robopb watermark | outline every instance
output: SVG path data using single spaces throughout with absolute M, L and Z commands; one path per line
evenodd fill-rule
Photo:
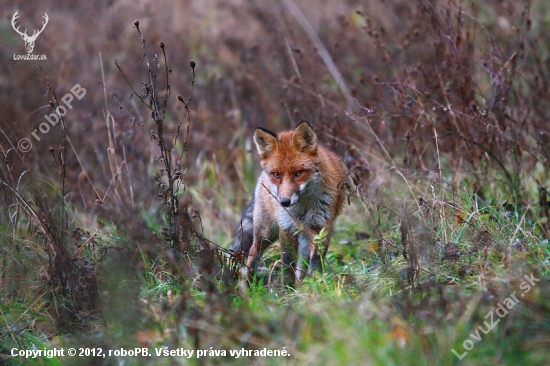
M 44 117 L 47 122 L 43 122 L 39 125 L 38 129 L 34 129 L 31 135 L 36 141 L 40 141 L 39 132 L 42 134 L 47 134 L 50 130 L 50 126 L 54 127 L 60 121 L 62 117 L 66 115 L 67 111 L 73 108 L 72 104 L 71 104 L 75 97 L 80 101 L 87 93 L 86 89 L 79 84 L 75 84 L 70 90 L 70 92 L 64 95 L 61 99 L 64 105 L 63 105 L 58 101 L 55 102 L 57 105 L 54 112 L 50 114 L 45 114 Z M 18 143 L 18 147 L 21 152 L 25 153 L 31 150 L 32 146 L 32 142 L 30 138 L 22 138 Z

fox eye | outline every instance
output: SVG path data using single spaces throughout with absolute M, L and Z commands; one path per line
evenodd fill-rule
M 272 174 L 271 172 L 272 176 L 276 179 L 280 179 L 280 173 L 278 172 L 272 172 Z
M 294 172 L 294 176 L 296 177 L 300 177 L 304 172 L 304 170 L 298 170 Z

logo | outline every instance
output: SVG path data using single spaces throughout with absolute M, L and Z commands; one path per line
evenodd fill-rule
M 19 17 L 18 11 L 16 11 L 12 18 L 11 24 L 14 30 L 21 36 L 25 43 L 27 55 L 14 55 L 14 60 L 22 59 L 27 60 L 47 60 L 46 55 L 34 55 L 32 54 L 35 44 L 37 38 L 42 32 L 45 28 L 48 23 L 49 19 L 48 15 L 45 13 L 43 17 L 45 21 L 42 23 L 42 27 L 39 31 L 35 29 L 31 36 L 28 35 L 26 29 L 23 33 L 19 30 L 19 26 L 16 25 L 16 21 Z

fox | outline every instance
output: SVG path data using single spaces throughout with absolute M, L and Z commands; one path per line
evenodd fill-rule
M 254 141 L 261 160 L 262 171 L 257 182 L 253 197 L 243 212 L 236 239 L 229 248 L 234 253 L 242 253 L 249 270 L 257 270 L 259 259 L 265 249 L 278 239 L 280 247 L 283 270 L 281 274 L 283 283 L 291 285 L 303 279 L 306 273 L 303 265 L 308 264 L 307 273 L 310 277 L 314 270 L 321 272 L 321 256 L 325 259 L 334 222 L 341 211 L 346 196 L 343 187 L 346 171 L 344 163 L 332 150 L 318 144 L 317 136 L 308 121 L 303 121 L 292 130 L 284 131 L 278 134 L 260 127 L 254 130 Z M 327 233 L 323 240 L 321 254 L 313 239 L 324 227 Z

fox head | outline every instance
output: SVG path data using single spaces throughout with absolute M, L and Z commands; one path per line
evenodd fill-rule
M 258 151 L 262 159 L 262 167 L 268 178 L 271 192 L 283 207 L 293 206 L 298 200 L 301 194 L 307 190 L 308 186 L 318 175 L 318 168 L 319 162 L 317 136 L 309 124 L 304 121 L 297 126 L 293 131 L 287 131 L 276 134 L 262 128 L 256 128 L 254 135 L 254 140 Z

